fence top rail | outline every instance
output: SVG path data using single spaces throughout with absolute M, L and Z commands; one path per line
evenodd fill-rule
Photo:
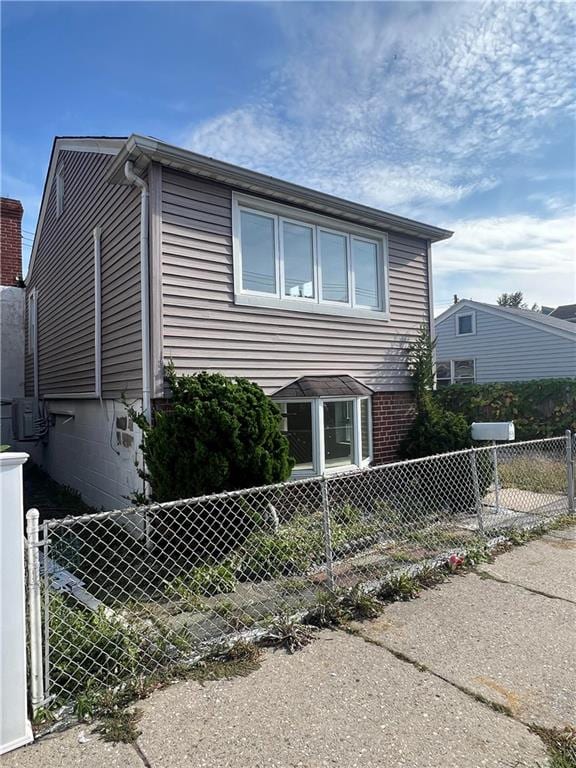
M 78 516 L 70 516 L 47 520 L 43 522 L 44 529 L 52 529 L 111 518 L 116 518 L 137 513 L 142 514 L 161 511 L 184 505 L 193 506 L 225 499 L 242 497 L 288 488 L 309 485 L 323 481 L 329 483 L 333 480 L 354 476 L 365 475 L 375 472 L 447 459 L 450 457 L 494 450 L 494 445 L 488 445 L 432 455 L 424 457 L 361 468 L 349 469 L 323 476 L 314 476 L 267 485 L 228 491 L 195 497 L 142 505 Z M 566 435 L 534 440 L 502 443 L 496 445 L 497 450 L 513 447 L 532 446 L 552 443 L 565 444 L 567 431 Z

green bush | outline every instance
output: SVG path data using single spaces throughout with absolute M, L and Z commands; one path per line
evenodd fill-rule
M 514 421 L 517 440 L 538 439 L 562 434 L 567 429 L 576 430 L 576 379 L 545 379 L 520 382 L 456 385 L 443 388 L 435 392 L 434 399 L 439 406 L 462 414 L 468 423 L 475 421 Z
M 177 376 L 172 366 L 166 368 L 166 378 L 173 394 L 169 410 L 156 412 L 153 425 L 148 424 L 141 414 L 132 414 L 143 431 L 142 449 L 146 467 L 145 476 L 150 483 L 154 500 L 166 501 L 279 482 L 288 478 L 292 467 L 288 442 L 281 431 L 281 419 L 279 410 L 258 385 L 242 378 L 228 378 L 220 374 L 202 373 L 192 376 Z
M 462 450 L 471 446 L 470 427 L 465 418 L 459 414 L 443 409 L 429 395 L 419 403 L 417 415 L 405 439 L 400 447 L 400 455 L 405 459 L 413 459 L 448 452 Z
M 217 594 L 234 592 L 236 587 L 236 579 L 233 571 L 228 564 L 223 563 L 218 565 L 203 565 L 193 569 L 186 573 L 179 576 L 167 583 L 165 591 L 168 595 L 194 602 L 194 598 L 206 597 Z

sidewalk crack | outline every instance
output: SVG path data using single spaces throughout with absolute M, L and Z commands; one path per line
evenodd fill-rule
M 552 594 L 515 582 L 507 580 L 482 569 L 478 569 L 477 571 L 479 578 L 484 579 L 492 580 L 498 583 L 506 584 L 520 588 L 531 593 L 551 599 L 569 603 L 569 604 L 576 605 L 576 600 L 572 600 L 568 598 Z
M 142 762 L 145 768 L 153 768 L 153 767 L 147 756 L 138 742 L 136 740 L 132 745 L 136 753 Z

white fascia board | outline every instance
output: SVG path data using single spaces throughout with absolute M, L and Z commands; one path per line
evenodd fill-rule
M 123 170 L 125 160 L 132 160 L 140 171 L 150 162 L 156 162 L 169 167 L 223 183 L 236 189 L 258 194 L 271 199 L 277 199 L 291 205 L 308 207 L 333 216 L 354 221 L 380 229 L 400 232 L 424 239 L 435 241 L 451 238 L 453 232 L 373 208 L 244 168 L 143 136 L 133 134 L 127 141 L 111 167 L 108 178 L 113 183 L 119 184 L 126 183 Z

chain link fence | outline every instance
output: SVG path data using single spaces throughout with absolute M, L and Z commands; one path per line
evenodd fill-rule
M 516 528 L 530 528 L 574 510 L 570 436 L 475 449 L 275 485 L 86 516 L 47 521 L 37 528 L 37 519 L 30 512 L 27 545 L 39 557 L 29 557 L 30 606 L 37 619 L 30 628 L 34 706 L 73 704 L 92 692 L 123 685 L 126 681 L 195 662 L 216 645 L 264 635 L 278 616 L 301 616 L 317 602 L 322 591 L 358 587 L 369 591 L 398 571 L 438 563 Z

